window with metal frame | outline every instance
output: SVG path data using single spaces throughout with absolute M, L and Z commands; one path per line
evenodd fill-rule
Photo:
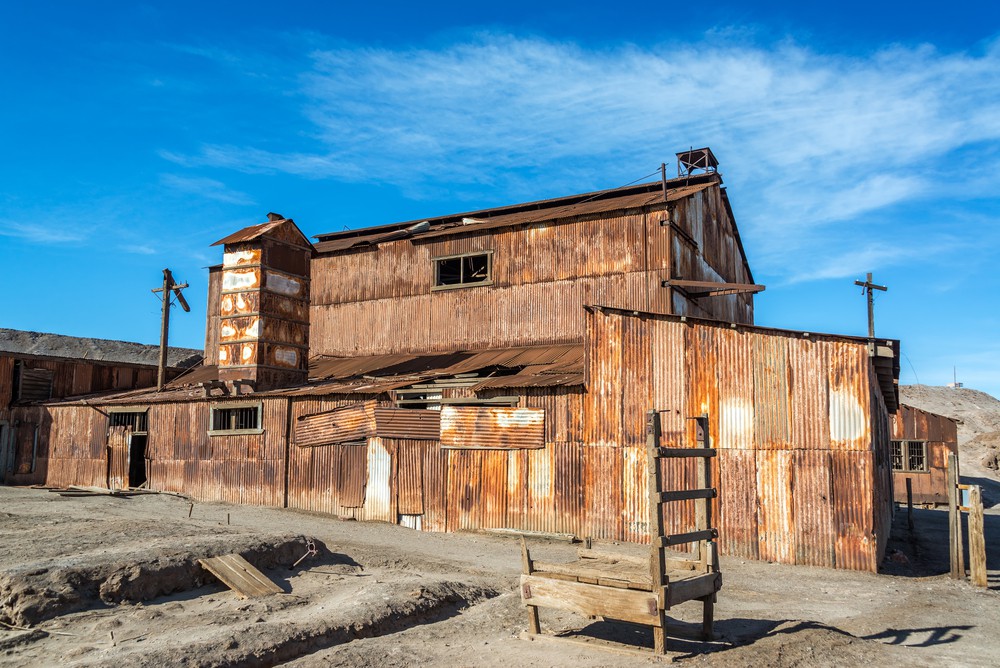
M 146 410 L 129 410 L 127 411 L 111 411 L 109 414 L 109 427 L 126 426 L 131 428 L 133 434 L 145 434 L 148 430 L 148 414 Z
M 221 435 L 247 433 L 259 433 L 263 432 L 262 423 L 262 404 L 217 405 L 211 408 L 211 414 L 210 435 Z
M 892 470 L 906 472 L 928 472 L 927 442 L 918 440 L 892 440 L 891 460 Z
M 464 254 L 434 258 L 434 289 L 446 289 L 467 286 L 492 284 L 492 251 Z

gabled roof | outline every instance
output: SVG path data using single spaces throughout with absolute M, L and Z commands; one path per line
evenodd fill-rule
M 48 333 L 0 328 L 0 353 L 12 353 L 37 357 L 58 358 L 151 366 L 157 366 L 159 358 L 159 346 L 113 340 L 75 337 Z M 168 366 L 176 368 L 188 368 L 200 362 L 203 356 L 202 350 L 172 347 L 168 349 Z
M 537 222 L 623 209 L 631 209 L 664 202 L 662 181 L 648 183 L 555 198 L 404 222 L 316 235 L 318 252 L 329 252 L 401 238 L 424 239 Z M 718 174 L 702 174 L 667 181 L 667 201 L 679 200 L 723 182 Z M 418 227 L 419 231 L 403 234 L 409 228 Z
M 664 182 L 659 181 L 561 197 L 404 222 L 316 235 L 315 249 L 319 253 L 333 253 L 355 249 L 374 247 L 381 243 L 407 239 L 416 243 L 462 234 L 479 232 L 512 226 L 548 222 L 601 213 L 650 207 L 684 199 L 709 188 L 722 186 L 722 178 L 717 172 L 693 175 L 667 180 L 666 198 L 664 198 Z M 749 264 L 725 190 L 721 188 L 723 201 L 733 225 L 733 233 L 747 273 L 753 283 Z
M 260 224 L 249 226 L 231 234 L 210 245 L 212 246 L 239 243 L 255 240 L 264 237 L 268 237 L 284 242 L 311 248 L 312 244 L 292 219 L 286 219 L 278 213 L 268 213 L 268 221 Z

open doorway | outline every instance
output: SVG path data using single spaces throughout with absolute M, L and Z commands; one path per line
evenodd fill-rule
M 126 427 L 130 428 L 127 446 L 127 480 L 123 481 L 126 488 L 136 488 L 146 486 L 148 479 L 148 463 L 147 454 L 148 432 L 148 414 L 146 409 L 127 409 L 125 410 L 113 410 L 110 414 L 109 427 Z

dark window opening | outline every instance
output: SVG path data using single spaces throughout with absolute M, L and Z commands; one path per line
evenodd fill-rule
M 133 412 L 110 412 L 109 427 L 116 427 L 121 426 L 130 427 L 133 434 L 144 433 L 148 432 L 148 415 L 146 411 L 137 411 Z
M 14 370 L 14 392 L 13 401 L 20 402 L 44 401 L 52 398 L 53 373 L 50 369 L 32 368 L 26 367 L 23 362 L 17 360 Z
M 212 408 L 212 417 L 211 432 L 224 432 L 222 433 L 257 431 L 261 431 L 261 405 L 251 405 L 249 406 L 223 407 Z
M 442 258 L 435 260 L 435 287 L 483 284 L 491 282 L 491 253 L 481 253 L 454 257 Z
M 927 457 L 927 445 L 926 441 L 908 440 L 897 440 L 892 442 L 892 452 L 891 463 L 893 471 L 918 472 L 928 472 Z

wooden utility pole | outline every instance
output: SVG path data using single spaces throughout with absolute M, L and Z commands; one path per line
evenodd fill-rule
M 874 317 L 873 290 L 886 291 L 888 287 L 872 283 L 873 276 L 870 271 L 866 277 L 866 281 L 855 281 L 855 285 L 863 287 L 863 291 L 867 296 L 868 320 L 868 338 L 874 338 Z
M 166 268 L 162 271 L 164 277 L 162 287 L 151 291 L 155 294 L 158 293 L 162 301 L 161 332 L 157 384 L 158 391 L 163 389 L 165 382 L 165 372 L 167 363 L 169 320 L 171 301 L 171 291 L 176 297 L 177 301 L 185 312 L 189 312 L 190 308 L 182 294 L 181 290 L 188 287 L 187 283 L 178 284 L 174 281 L 171 271 Z

